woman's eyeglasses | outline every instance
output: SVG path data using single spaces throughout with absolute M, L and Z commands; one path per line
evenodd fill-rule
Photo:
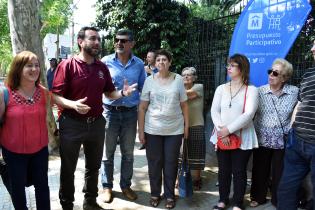
M 270 69 L 267 71 L 269 76 L 271 74 L 276 77 L 280 75 L 279 74 L 278 72 L 273 70 L 274 69 Z
M 226 67 L 226 69 L 236 67 L 238 67 L 238 64 L 228 64 L 224 67 Z

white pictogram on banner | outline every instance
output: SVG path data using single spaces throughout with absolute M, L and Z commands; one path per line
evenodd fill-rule
M 248 30 L 258 30 L 262 29 L 263 17 L 263 13 L 250 13 L 248 19 Z
M 284 17 L 286 9 L 286 2 L 283 3 L 279 3 L 284 0 L 276 0 L 278 1 L 272 0 L 274 1 L 270 1 L 270 6 L 265 9 L 265 11 L 266 15 L 269 20 L 269 24 L 268 29 L 277 30 L 281 30 L 281 19 Z

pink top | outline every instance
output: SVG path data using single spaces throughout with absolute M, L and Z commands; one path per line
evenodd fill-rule
M 6 109 L 1 135 L 1 145 L 8 150 L 15 153 L 24 154 L 31 154 L 39 151 L 44 147 L 48 145 L 48 133 L 46 123 L 46 103 L 45 90 L 41 87 L 37 87 L 34 94 L 32 99 L 27 100 L 16 91 L 11 91 L 8 87 L 9 93 L 9 100 Z

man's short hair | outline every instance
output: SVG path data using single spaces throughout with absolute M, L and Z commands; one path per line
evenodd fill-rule
M 133 41 L 134 39 L 133 32 L 131 30 L 127 29 L 119 29 L 116 34 L 117 35 L 127 35 L 128 36 L 130 41 Z
M 82 27 L 79 31 L 77 35 L 77 39 L 82 39 L 82 41 L 85 37 L 85 31 L 90 30 L 98 32 L 99 30 L 98 28 L 91 26 L 84 26 L 86 27 Z M 81 49 L 81 48 L 78 42 L 78 47 L 80 51 Z

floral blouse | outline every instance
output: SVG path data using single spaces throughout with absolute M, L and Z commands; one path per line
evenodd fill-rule
M 259 103 L 254 122 L 259 144 L 261 146 L 273 149 L 284 149 L 283 134 L 283 130 L 286 135 L 290 127 L 291 116 L 295 106 L 297 102 L 298 93 L 298 89 L 296 86 L 288 85 L 284 85 L 281 95 L 277 96 L 273 94 L 270 88 L 269 84 L 259 87 Z

